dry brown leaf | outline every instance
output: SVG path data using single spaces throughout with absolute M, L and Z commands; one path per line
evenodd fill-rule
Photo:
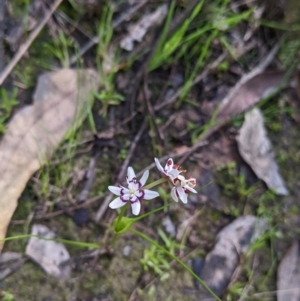
M 277 277 L 277 301 L 300 301 L 300 290 L 299 286 L 300 280 L 300 273 L 299 269 L 300 263 L 300 246 L 299 242 L 295 242 L 288 251 L 282 260 L 278 268 Z
M 287 195 L 288 191 L 282 178 L 279 172 L 279 169 L 274 157 L 275 157 L 270 140 L 268 139 L 262 114 L 258 108 L 255 108 L 245 114 L 245 120 L 239 134 L 236 138 L 239 151 L 243 159 L 250 165 L 257 177 L 265 182 L 269 189 L 273 190 L 280 195 Z
M 145 35 L 149 29 L 151 27 L 158 24 L 161 24 L 167 14 L 168 8 L 167 4 L 164 4 L 160 6 L 155 11 L 142 17 L 138 22 L 130 26 L 128 35 L 125 36 L 120 42 L 120 47 L 128 51 L 132 51 L 134 47 L 134 41 L 141 42 Z
M 1 172 L 0 185 L 0 240 L 4 239 L 9 222 L 17 206 L 17 201 L 33 173 L 37 171 L 40 167 L 46 161 L 62 140 L 69 132 L 75 130 L 80 124 L 87 113 L 92 101 L 92 90 L 97 89 L 98 83 L 97 74 L 92 70 L 79 70 L 64 69 L 55 72 L 51 72 L 43 75 L 39 78 L 36 91 L 33 97 L 34 101 L 33 105 L 25 107 L 14 116 L 8 126 L 7 131 L 0 145 L 0 168 Z M 0 242 L 0 252 L 3 246 L 3 242 Z
M 279 71 L 277 72 L 265 72 L 257 75 L 250 79 L 244 83 L 222 104 L 218 113 L 217 118 L 218 121 L 228 120 L 232 115 L 236 115 L 241 113 L 247 110 L 253 106 L 261 100 L 271 94 L 279 85 L 283 80 L 286 73 Z

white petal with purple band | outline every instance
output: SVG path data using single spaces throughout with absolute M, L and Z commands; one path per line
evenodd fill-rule
M 141 209 L 141 205 L 140 200 L 142 199 L 149 200 L 159 196 L 157 192 L 149 190 L 142 189 L 147 180 L 149 176 L 149 172 L 150 171 L 146 170 L 139 181 L 137 181 L 135 173 L 132 167 L 128 167 L 126 181 L 127 179 L 128 189 L 124 187 L 110 186 L 108 188 L 112 193 L 119 196 L 119 197 L 112 201 L 108 206 L 113 209 L 119 208 L 123 206 L 129 202 L 131 205 L 133 215 L 138 215 Z

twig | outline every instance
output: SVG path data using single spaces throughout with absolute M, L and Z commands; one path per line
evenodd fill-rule
M 26 42 L 19 47 L 19 49 L 13 58 L 0 75 L 0 85 L 2 85 L 4 81 L 16 65 L 26 52 L 35 39 L 46 24 L 48 22 L 52 15 L 63 0 L 57 0 L 50 9 L 45 17 L 42 21 L 29 36 Z
M 5 10 L 6 0 L 0 0 L 0 72 L 1 72 L 3 68 L 5 63 L 4 62 L 4 50 L 3 43 L 4 35 L 4 31 L 5 25 L 4 27 L 5 19 Z
M 11 274 L 18 270 L 28 259 L 27 257 L 26 257 L 18 259 L 15 263 L 14 261 L 10 266 L 3 270 L 1 270 L 0 279 L 1 280 L 5 279 L 7 277 Z
M 75 22 L 67 15 L 63 12 L 61 11 L 57 11 L 56 13 L 55 11 L 55 16 L 58 17 L 59 17 L 67 21 L 73 27 L 72 32 L 74 28 L 75 29 L 76 29 L 86 36 L 87 38 L 92 39 L 93 37 L 87 32 L 78 24 L 80 22 Z
M 146 4 L 148 0 L 142 0 L 144 1 L 139 1 L 138 4 L 131 8 L 126 12 L 123 14 L 116 20 L 112 23 L 112 27 L 115 28 L 119 26 L 122 22 L 128 19 L 137 11 Z M 70 63 L 71 65 L 75 63 L 76 63 L 77 59 L 82 56 L 90 49 L 95 45 L 99 43 L 99 38 L 98 36 L 94 36 L 92 39 L 79 50 L 78 54 L 77 54 L 72 57 L 71 56 Z
M 156 135 L 159 140 L 160 145 L 165 147 L 165 141 L 163 133 L 160 130 L 156 122 L 156 118 L 155 113 L 153 107 L 149 98 L 149 94 L 150 94 L 148 87 L 148 81 L 147 72 L 144 72 L 144 81 L 143 90 L 144 96 L 146 103 L 147 110 L 152 120 L 153 125 L 156 133 Z
M 78 209 L 86 207 L 94 203 L 102 198 L 102 196 L 97 196 L 87 200 L 83 203 L 78 205 L 79 204 L 75 204 L 73 207 L 69 208 L 68 209 L 69 212 L 72 212 Z M 57 211 L 49 213 L 38 215 L 32 218 L 32 220 L 35 220 L 48 219 L 61 215 L 65 213 L 65 210 L 57 210 Z M 11 223 L 12 224 L 16 225 L 23 224 L 27 222 L 27 220 L 12 220 Z
M 127 156 L 124 162 L 117 178 L 117 184 L 124 181 L 121 181 L 125 178 L 126 170 L 136 147 L 146 127 L 146 121 L 144 121 L 133 141 L 130 148 Z M 104 201 L 98 210 L 95 217 L 95 221 L 98 222 L 102 217 L 107 209 L 108 205 L 114 196 L 110 193 L 105 199 Z
M 95 156 L 90 159 L 90 161 L 88 169 L 86 175 L 86 181 L 82 190 L 78 196 L 77 197 L 77 203 L 81 203 L 86 201 L 88 197 L 88 195 L 94 183 L 95 177 L 96 177 L 95 166 L 100 154 L 99 151 L 98 151 Z
M 273 60 L 279 49 L 283 39 L 280 40 L 271 50 L 266 57 L 262 59 L 260 63 L 250 72 L 242 76 L 241 78 L 230 91 L 227 95 L 222 101 L 219 110 L 220 113 L 222 109 L 222 108 L 226 106 L 229 101 L 233 96 L 239 90 L 241 86 L 255 76 L 264 71 Z

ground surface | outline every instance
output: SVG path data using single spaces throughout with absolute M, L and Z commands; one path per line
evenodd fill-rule
M 46 274 L 37 264 L 28 259 L 0 282 L 8 301 L 10 295 L 16 300 L 58 301 L 63 300 L 93 301 L 102 300 L 199 300 L 193 276 L 143 239 L 130 232 L 118 237 L 117 241 L 112 242 L 112 234 L 108 230 L 116 216 L 116 212 L 107 207 L 111 196 L 106 187 L 124 182 L 127 166 L 133 166 L 137 173 L 153 163 L 154 157 L 166 159 L 172 157 L 187 170 L 187 176 L 196 177 L 198 194 L 190 196 L 188 204 L 176 203 L 136 223 L 134 228 L 146 234 L 190 265 L 195 258 L 204 258 L 213 247 L 217 233 L 237 217 L 248 214 L 266 219 L 271 226 L 259 245 L 241 256 L 239 266 L 228 287 L 221 296 L 222 300 L 276 300 L 276 273 L 278 264 L 293 241 L 299 239 L 300 149 L 300 110 L 299 87 L 295 76 L 300 57 L 299 24 L 299 2 L 291 0 L 280 1 L 276 4 L 270 1 L 127 1 L 64 0 L 55 12 L 50 20 L 6 78 L 1 88 L 1 131 L 5 134 L 6 125 L 12 115 L 26 105 L 31 104 L 33 91 L 40 74 L 62 68 L 95 68 L 100 75 L 100 89 L 96 93 L 91 113 L 72 139 L 64 140 L 47 164 L 32 177 L 21 196 L 8 230 L 7 237 L 29 233 L 33 223 L 43 224 L 56 233 L 57 237 L 72 241 L 99 243 L 99 251 L 76 246 L 66 245 L 71 257 L 72 276 L 66 280 L 59 280 Z M 288 83 L 272 97 L 259 104 L 279 169 L 289 191 L 289 196 L 279 196 L 267 188 L 240 156 L 235 138 L 243 122 L 245 111 L 264 97 L 272 76 L 278 69 L 288 73 Z M 49 13 L 50 1 L 0 0 L 0 70 L 12 60 L 20 45 L 29 39 L 30 34 Z M 250 99 L 250 104 L 231 108 L 224 123 L 215 130 L 212 117 L 217 107 L 239 80 L 262 63 L 277 44 L 278 50 L 264 69 L 271 72 L 249 91 L 263 91 L 257 100 Z M 120 49 L 120 43 L 134 24 L 164 4 L 167 13 L 148 29 L 141 41 L 135 41 L 131 51 Z M 142 214 L 171 202 L 168 186 L 163 185 L 160 191 L 160 198 L 142 203 Z M 24 255 L 27 239 L 19 239 L 6 242 L 3 252 L 14 251 Z M 151 166 L 149 182 L 159 178 L 159 172 Z M 98 41 L 83 54 L 79 51 L 93 39 Z

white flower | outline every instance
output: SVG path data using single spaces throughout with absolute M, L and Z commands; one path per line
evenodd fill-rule
M 169 178 L 173 182 L 174 179 L 178 177 L 178 176 L 182 171 L 183 170 L 179 170 L 179 166 L 174 164 L 173 161 L 173 159 L 171 158 L 168 159 L 164 169 L 157 158 L 155 158 L 155 162 L 157 167 L 159 171 Z
M 187 203 L 187 197 L 190 192 L 197 193 L 197 192 L 194 188 L 196 184 L 196 179 L 194 178 L 187 179 L 183 176 L 179 174 L 183 172 L 178 165 L 173 164 L 173 159 L 169 158 L 164 169 L 157 158 L 155 158 L 155 162 L 157 167 L 161 173 L 168 177 L 173 187 L 171 190 L 171 195 L 174 201 L 178 202 L 178 197 L 183 203 Z
M 147 180 L 150 172 L 146 170 L 139 181 L 137 181 L 135 173 L 132 167 L 128 167 L 126 181 L 127 179 L 128 189 L 124 187 L 110 186 L 108 188 L 112 193 L 119 196 L 119 197 L 113 200 L 108 206 L 113 209 L 119 208 L 123 206 L 128 202 L 130 202 L 132 209 L 132 213 L 137 216 L 140 212 L 141 206 L 140 200 L 142 199 L 149 200 L 158 197 L 159 195 L 157 192 L 149 190 L 142 189 Z
M 187 197 L 190 192 L 197 193 L 197 191 L 192 187 L 195 187 L 196 183 L 196 179 L 194 178 L 190 178 L 189 180 L 185 179 L 185 177 L 181 175 L 180 175 L 176 178 L 175 178 L 173 182 L 174 186 L 171 191 L 171 195 L 174 201 L 178 202 L 178 197 L 183 203 L 187 203 Z

